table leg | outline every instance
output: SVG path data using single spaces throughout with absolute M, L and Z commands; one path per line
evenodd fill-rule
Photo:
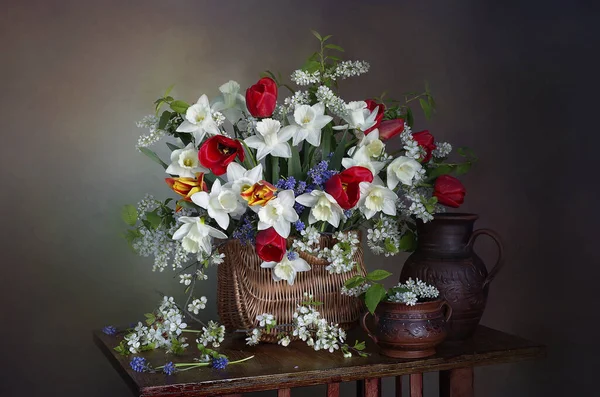
M 440 397 L 474 397 L 474 381 L 473 368 L 461 368 L 445 371 L 440 371 L 439 379 L 440 387 Z
M 381 397 L 381 378 L 373 378 L 369 379 L 365 379 L 364 382 L 364 397 Z
M 410 397 L 423 397 L 423 376 L 422 372 L 417 374 L 410 374 L 409 384 L 410 388 Z
M 327 397 L 339 397 L 340 395 L 340 383 L 329 383 L 327 386 Z
M 287 388 L 285 389 L 278 389 L 278 393 L 277 396 L 280 397 L 291 397 L 291 389 Z

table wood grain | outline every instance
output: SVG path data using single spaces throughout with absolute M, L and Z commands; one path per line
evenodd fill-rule
M 379 354 L 376 346 L 368 340 L 366 351 L 372 354 L 367 357 L 344 358 L 341 353 L 316 352 L 301 342 L 292 342 L 288 348 L 272 344 L 264 344 L 252 347 L 246 346 L 242 337 L 228 337 L 219 350 L 228 356 L 231 361 L 254 355 L 253 359 L 240 364 L 229 365 L 223 371 L 205 367 L 168 376 L 161 373 L 136 373 L 128 366 L 132 356 L 124 357 L 112 350 L 122 338 L 118 336 L 108 336 L 97 330 L 93 334 L 95 342 L 131 388 L 135 395 L 146 397 L 155 396 L 170 397 L 195 397 L 235 394 L 253 391 L 284 389 L 307 386 L 413 374 L 511 362 L 545 357 L 545 347 L 525 339 L 479 325 L 474 337 L 464 342 L 448 342 L 439 346 L 435 355 L 427 358 L 409 360 L 388 358 Z M 167 362 L 192 362 L 195 351 L 193 337 L 190 337 L 190 346 L 183 356 L 173 356 L 161 350 L 140 353 L 154 366 L 163 365 Z M 359 330 L 349 333 L 349 342 L 353 343 L 355 339 L 367 340 L 366 336 Z M 331 393 L 335 396 L 335 387 L 330 387 Z M 446 395 L 454 395 L 449 389 Z

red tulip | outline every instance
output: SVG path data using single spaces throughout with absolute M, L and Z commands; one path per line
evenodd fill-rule
M 258 256 L 264 261 L 271 262 L 280 262 L 283 258 L 286 252 L 286 239 L 282 237 L 271 226 L 271 228 L 259 231 L 256 235 L 256 245 L 255 250 Z
M 433 196 L 437 197 L 439 203 L 446 206 L 457 208 L 464 202 L 464 198 L 466 191 L 462 183 L 456 178 L 449 175 L 441 175 L 436 180 L 434 184 L 434 191 Z
M 325 191 L 331 195 L 343 209 L 347 210 L 353 208 L 360 198 L 360 190 L 359 186 L 360 182 L 373 182 L 373 174 L 369 169 L 359 166 L 353 166 L 331 177 L 325 184 Z
M 246 90 L 246 102 L 247 108 L 251 115 L 258 118 L 263 118 L 270 117 L 275 110 L 278 90 L 275 81 L 267 77 L 263 77 L 255 84 Z
M 413 139 L 425 150 L 426 154 L 422 161 L 423 163 L 427 163 L 431 159 L 432 155 L 432 151 L 437 147 L 434 142 L 434 137 L 430 134 L 428 130 L 424 130 L 424 131 L 413 133 Z
M 371 111 L 378 109 L 377 114 L 375 122 L 375 124 L 364 132 L 365 135 L 369 134 L 374 129 L 378 128 L 382 121 L 384 114 L 385 109 L 385 105 L 383 104 L 378 103 L 372 100 L 369 99 L 365 101 L 367 104 L 367 108 Z
M 391 138 L 403 132 L 404 128 L 404 120 L 400 118 L 399 119 L 389 120 L 383 121 L 379 126 L 379 139 L 383 141 Z
M 204 142 L 200 148 L 198 155 L 200 162 L 204 167 L 208 168 L 216 175 L 221 175 L 225 173 L 229 164 L 237 157 L 242 161 L 244 161 L 245 155 L 244 150 L 240 142 L 236 140 L 220 135 L 215 135 Z

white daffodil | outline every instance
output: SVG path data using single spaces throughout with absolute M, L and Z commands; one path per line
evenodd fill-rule
M 365 151 L 367 155 L 370 159 L 375 160 L 379 159 L 384 152 L 385 148 L 385 144 L 379 139 L 379 133 L 378 129 L 374 129 L 367 135 L 362 134 L 362 137 L 359 141 L 357 145 L 353 147 L 348 150 L 348 155 L 352 155 L 356 150 L 362 148 L 360 147 L 365 147 Z
M 362 212 L 366 219 L 370 219 L 378 212 L 382 212 L 385 214 L 392 216 L 396 216 L 396 202 L 398 198 L 394 192 L 384 186 L 373 183 L 363 182 L 359 183 L 360 191 L 360 198 L 357 205 L 361 212 Z
M 181 226 L 173 235 L 173 240 L 182 240 L 182 246 L 185 251 L 191 253 L 198 253 L 202 251 L 208 255 L 212 252 L 212 238 L 226 239 L 227 235 L 217 229 L 206 224 L 204 218 L 196 217 L 186 217 L 182 216 L 178 220 L 183 223 Z
M 325 221 L 335 227 L 339 227 L 340 220 L 345 219 L 343 209 L 331 195 L 323 191 L 317 190 L 313 190 L 312 192 L 303 194 L 297 197 L 296 201 L 302 205 L 311 208 L 308 219 L 310 225 L 318 221 Z
M 217 223 L 222 229 L 226 230 L 229 225 L 230 216 L 235 218 L 240 216 L 245 212 L 245 208 L 242 206 L 233 190 L 222 187 L 219 179 L 216 179 L 212 186 L 210 194 L 203 191 L 195 193 L 190 197 L 192 201 L 199 206 L 207 210 L 209 216 L 217 222 Z
M 287 281 L 289 285 L 293 285 L 297 274 L 299 272 L 307 271 L 311 269 L 310 265 L 303 259 L 299 257 L 289 261 L 287 253 L 280 262 L 276 262 L 272 261 L 268 262 L 264 262 L 261 264 L 261 268 L 271 268 L 273 280 L 277 282 L 283 280 Z
M 166 173 L 179 176 L 180 177 L 185 177 L 194 178 L 196 173 L 201 172 L 205 173 L 210 171 L 209 170 L 201 166 L 198 157 L 198 152 L 192 143 L 189 143 L 185 148 L 174 150 L 171 154 L 171 163 L 166 170 Z
M 378 175 L 381 170 L 385 167 L 385 163 L 378 161 L 374 161 L 369 154 L 367 147 L 363 146 L 354 151 L 352 157 L 348 158 L 342 158 L 342 164 L 345 169 L 355 166 L 359 166 L 364 167 L 368 169 L 372 172 L 374 179 L 374 183 L 382 184 L 383 183 L 381 179 Z
M 345 129 L 347 128 L 363 132 L 367 130 L 375 125 L 378 111 L 378 106 L 373 111 L 369 110 L 365 101 L 353 101 L 346 104 L 346 112 L 342 117 L 348 124 L 341 126 L 332 127 L 335 129 Z
M 221 112 L 231 123 L 236 123 L 242 116 L 242 109 L 245 109 L 245 97 L 239 93 L 240 88 L 240 84 L 230 79 L 230 81 L 220 86 L 219 91 L 223 94 L 214 101 L 212 106 L 212 110 Z
M 294 132 L 292 129 L 280 129 L 281 125 L 279 121 L 268 118 L 260 121 L 256 124 L 256 128 L 257 134 L 246 138 L 244 142 L 250 147 L 257 149 L 257 160 L 260 160 L 269 154 L 276 157 L 282 157 L 287 158 L 291 157 L 291 150 L 290 146 L 287 142 L 292 136 Z
M 308 105 L 301 105 L 296 108 L 292 117 L 289 117 L 290 125 L 283 128 L 282 131 L 290 129 L 292 132 L 293 140 L 292 144 L 295 146 L 305 140 L 312 145 L 317 147 L 320 146 L 321 138 L 321 129 L 332 120 L 332 117 L 324 114 L 325 110 L 325 106 L 320 102 L 312 106 Z
M 176 131 L 192 133 L 194 137 L 196 145 L 199 145 L 206 133 L 213 135 L 221 134 L 213 117 L 212 111 L 207 96 L 202 94 L 197 103 L 192 105 L 187 109 L 184 120 Z
M 246 200 L 241 197 L 241 193 L 263 179 L 263 169 L 260 163 L 255 167 L 250 170 L 247 170 L 238 163 L 232 162 L 227 166 L 227 183 L 222 187 L 230 189 L 235 193 L 239 201 L 246 204 Z
M 259 209 L 258 214 L 259 219 L 258 226 L 258 230 L 264 230 L 273 227 L 280 236 L 287 238 L 289 235 L 291 227 L 290 223 L 297 221 L 299 219 L 298 215 L 294 209 L 295 200 L 293 190 L 285 190 L 278 193 L 277 197 L 267 202 L 264 206 Z
M 388 165 L 387 170 L 387 184 L 390 189 L 394 189 L 398 184 L 400 182 L 405 185 L 412 186 L 416 175 L 421 170 L 422 166 L 419 162 L 411 158 L 403 156 L 399 156 Z

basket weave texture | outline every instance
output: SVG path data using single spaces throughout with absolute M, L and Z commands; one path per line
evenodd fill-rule
M 358 298 L 341 295 L 340 291 L 346 280 L 358 274 L 366 275 L 363 259 L 363 250 L 359 247 L 354 256 L 359 268 L 342 274 L 330 274 L 325 268 L 329 262 L 299 251 L 299 255 L 311 266 L 311 270 L 298 273 L 292 287 L 284 280 L 276 282 L 272 279 L 272 270 L 259 267 L 262 261 L 256 254 L 253 246 L 241 244 L 238 239 L 231 239 L 223 246 L 222 251 L 225 255 L 224 262 L 218 266 L 217 307 L 221 323 L 230 331 L 257 328 L 256 316 L 265 313 L 273 314 L 277 319 L 277 324 L 291 324 L 298 304 L 304 300 L 304 292 L 314 295 L 314 300 L 324 302 L 317 309 L 326 320 L 337 324 L 346 330 L 354 325 L 364 310 L 364 304 Z M 321 248 L 331 248 L 335 242 L 331 236 L 321 235 Z M 276 342 L 277 329 L 268 334 L 264 331 L 260 340 L 266 342 Z

